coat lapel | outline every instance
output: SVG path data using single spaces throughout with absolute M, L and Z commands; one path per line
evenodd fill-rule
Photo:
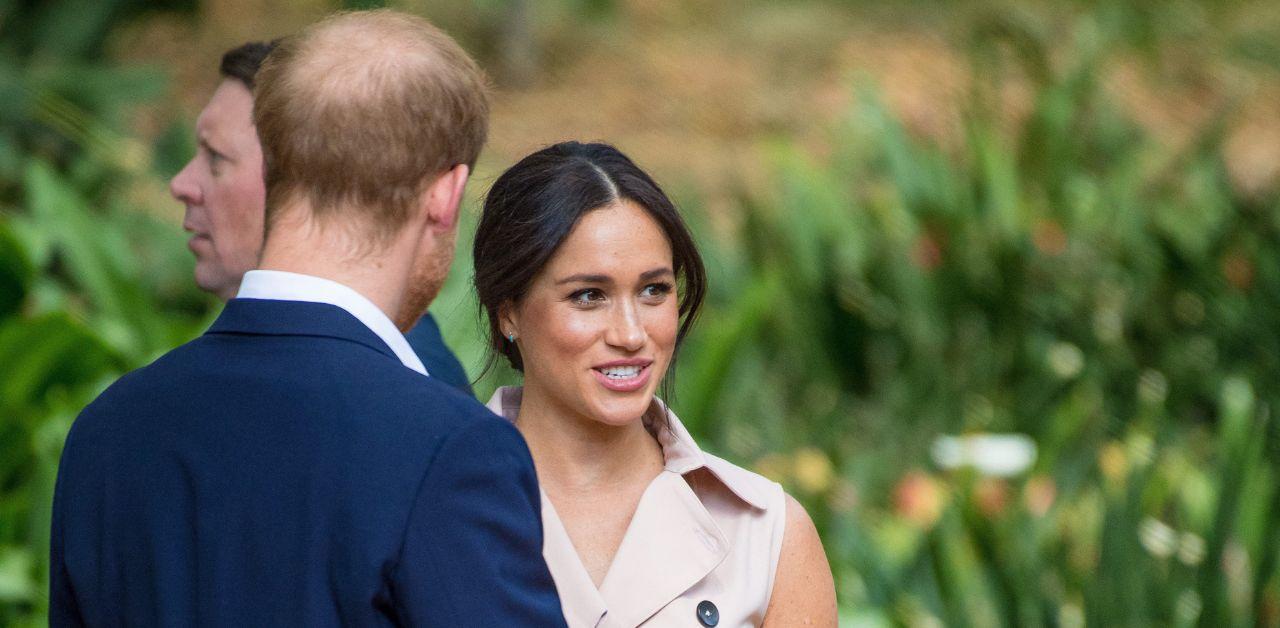
M 670 471 L 663 471 L 647 488 L 600 588 L 600 594 L 608 608 L 606 626 L 626 628 L 637 626 L 708 575 L 727 557 L 730 547 L 725 536 L 682 476 Z
M 542 493 L 542 513 L 544 532 L 544 545 L 543 554 L 557 587 L 566 621 L 570 628 L 594 628 L 600 625 L 608 608 L 605 601 L 596 588 L 575 550 L 569 537 L 550 500 Z
M 682 474 L 705 466 L 748 504 L 761 508 L 763 501 L 734 476 L 714 463 L 719 460 L 700 451 L 679 420 L 657 401 L 650 422 L 667 412 L 669 429 L 658 430 L 658 439 L 664 450 L 665 469 L 646 487 L 621 544 L 599 589 L 593 584 L 550 500 L 542 493 L 542 512 L 544 528 L 544 555 L 559 591 L 563 610 L 570 627 L 635 628 L 706 577 L 725 560 L 731 549 L 729 542 Z M 487 405 L 490 410 L 515 422 L 523 393 L 519 387 L 504 387 L 497 390 Z

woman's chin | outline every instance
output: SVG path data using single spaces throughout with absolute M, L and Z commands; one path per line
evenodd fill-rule
M 624 399 L 598 400 L 592 415 L 598 422 L 613 426 L 624 426 L 641 419 L 650 406 L 652 399 L 652 394 L 642 394 L 638 392 L 628 396 L 632 398 Z

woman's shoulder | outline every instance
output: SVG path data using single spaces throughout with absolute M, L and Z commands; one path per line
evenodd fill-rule
M 759 514 L 757 524 L 768 539 L 752 551 L 766 552 L 772 569 L 768 570 L 766 604 L 766 626 L 817 625 L 835 625 L 835 600 L 833 579 L 817 529 L 803 505 L 776 482 L 711 454 L 705 454 L 709 469 L 736 493 L 750 491 L 758 495 L 768 509 Z

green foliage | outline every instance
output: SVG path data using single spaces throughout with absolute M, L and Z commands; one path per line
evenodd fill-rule
M 7 3 L 0 27 L 0 215 L 0 425 L 0 626 L 34 626 L 46 623 L 49 522 L 54 481 L 63 440 L 76 414 L 113 379 L 199 332 L 210 302 L 194 290 L 180 232 L 131 202 L 137 187 L 155 179 L 148 166 L 152 149 L 124 135 L 121 122 L 136 104 L 153 100 L 162 94 L 163 76 L 154 70 L 113 66 L 102 61 L 101 48 L 112 25 L 148 7 L 136 2 Z
M 961 145 L 949 149 L 911 136 L 868 88 L 817 158 L 785 143 L 773 147 L 776 174 L 766 195 L 742 193 L 740 237 L 714 253 L 712 304 L 685 353 L 678 409 L 713 447 L 780 479 L 805 502 L 819 525 L 840 579 L 842 605 L 895 624 L 913 625 L 931 616 L 948 625 L 1270 625 L 1279 620 L 1276 529 L 1280 524 L 1280 428 L 1269 416 L 1280 397 L 1280 262 L 1280 197 L 1244 197 L 1231 186 L 1221 159 L 1222 123 L 1214 122 L 1187 149 L 1173 149 L 1130 119 L 1102 88 L 1102 70 L 1119 46 L 1096 21 L 1083 19 L 1058 63 L 1034 36 L 1017 37 L 1018 58 L 1037 85 L 1029 115 L 1014 123 L 999 114 L 999 76 L 986 65 L 1014 27 L 993 28 L 974 51 L 978 75 Z M 937 434 L 1012 432 L 1030 435 L 1038 445 L 1038 461 L 1026 474 L 1010 479 L 930 470 L 930 446 Z
M 189 286 L 190 262 L 182 256 L 181 235 L 168 225 L 163 230 L 131 209 L 101 210 L 80 197 L 67 181 L 42 161 L 31 161 L 21 185 L 25 193 L 24 210 L 0 214 L 0 277 L 5 289 L 0 307 L 0 363 L 5 367 L 0 383 L 0 525 L 0 624 L 35 622 L 44 609 L 49 507 L 62 440 L 76 413 L 113 379 L 199 332 L 208 303 Z M 176 255 L 163 255 L 154 266 L 149 262 L 156 251 L 173 251 Z M 182 287 L 176 299 L 167 294 L 174 285 Z

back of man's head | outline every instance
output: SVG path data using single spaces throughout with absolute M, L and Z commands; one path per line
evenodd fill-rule
M 339 13 L 279 42 L 256 75 L 254 118 L 263 149 L 266 189 L 266 228 L 269 239 L 273 222 L 288 204 L 304 200 L 315 218 L 365 226 L 374 238 L 390 238 L 406 223 L 421 193 L 436 176 L 462 163 L 472 168 L 486 139 L 489 109 L 487 80 L 480 68 L 451 38 L 422 18 L 388 10 Z

